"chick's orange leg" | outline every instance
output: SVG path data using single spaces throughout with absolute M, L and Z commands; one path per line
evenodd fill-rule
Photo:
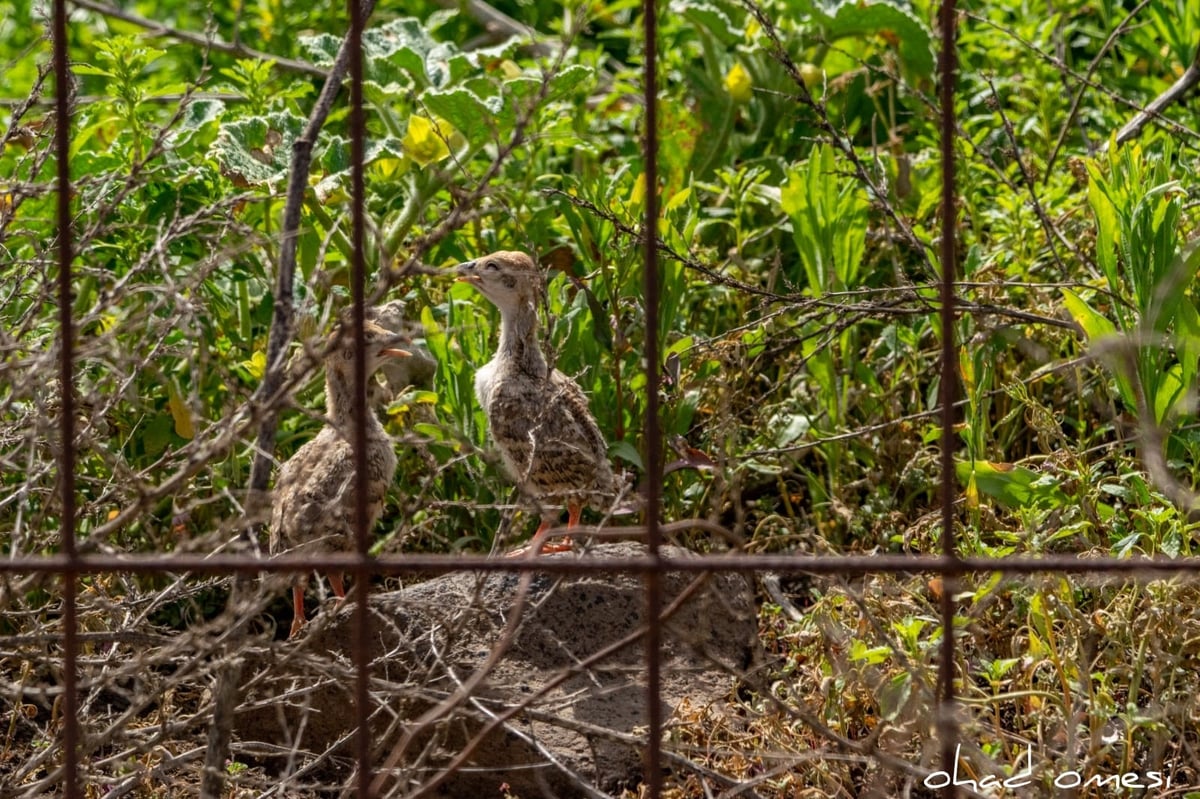
M 329 572 L 327 576 L 334 594 L 339 598 L 345 598 L 346 595 L 343 582 L 343 573 L 339 572 Z
M 302 582 L 293 583 L 292 591 L 293 595 L 294 616 L 289 635 L 289 639 L 294 638 L 304 626 L 306 622 L 304 604 L 304 594 L 305 588 Z
M 542 543 L 542 539 L 555 524 L 556 519 L 543 519 L 531 543 L 540 545 L 535 554 L 543 552 L 557 552 L 572 551 L 573 543 L 569 534 L 563 536 L 559 542 L 551 544 Z M 570 502 L 568 506 L 568 519 L 567 530 L 577 527 L 581 513 L 581 507 L 578 503 Z
M 567 529 L 570 530 L 578 526 L 582 511 L 582 506 L 579 502 L 568 502 L 568 518 Z M 557 544 L 551 545 L 543 550 L 552 552 L 567 551 L 573 550 L 573 540 L 569 533 L 562 537 L 561 541 Z
M 561 542 L 545 545 L 544 540 L 548 531 L 554 527 L 556 520 L 552 518 L 543 518 L 530 543 L 508 553 L 505 557 L 518 557 L 528 555 L 535 556 L 544 552 L 557 552 L 570 551 L 573 547 L 569 536 L 565 536 Z M 579 511 L 572 509 L 570 517 L 577 523 Z M 569 523 L 569 527 L 574 525 Z

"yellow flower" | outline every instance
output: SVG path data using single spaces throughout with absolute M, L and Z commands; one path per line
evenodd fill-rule
M 735 63 L 724 79 L 725 88 L 735 103 L 743 104 L 749 101 L 752 95 L 752 82 L 748 73 L 740 63 Z
M 434 121 L 421 116 L 413 116 L 409 122 L 408 129 L 402 143 L 406 154 L 422 167 L 438 162 L 449 156 L 450 152 L 447 143 L 452 129 L 450 125 L 442 120 Z

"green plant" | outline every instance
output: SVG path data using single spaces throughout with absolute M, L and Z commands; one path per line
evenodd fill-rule
M 1086 334 L 1090 344 L 1108 359 L 1121 400 L 1132 413 L 1145 416 L 1146 424 L 1165 425 L 1179 414 L 1179 404 L 1200 371 L 1200 318 L 1190 294 L 1199 259 L 1196 248 L 1180 249 L 1179 226 L 1182 204 L 1177 182 L 1169 176 L 1170 150 L 1160 158 L 1147 158 L 1136 144 L 1119 148 L 1112 146 L 1103 171 L 1098 164 L 1089 165 L 1088 199 L 1096 220 L 1096 256 L 1108 293 L 1112 321 L 1071 289 L 1063 289 L 1064 304 Z
M 146 46 L 133 36 L 119 36 L 97 42 L 96 56 L 99 66 L 81 64 L 76 67 L 76 72 L 81 75 L 103 78 L 106 93 L 114 99 L 114 117 L 101 116 L 81 131 L 77 140 L 86 141 L 90 135 L 112 136 L 111 128 L 114 121 L 120 122 L 129 135 L 116 137 L 119 142 L 128 146 L 127 164 L 136 164 L 141 161 L 148 142 L 149 127 L 141 105 L 155 94 L 147 90 L 145 72 L 154 62 L 165 54 L 165 50 Z M 169 84 L 158 88 L 160 92 L 177 91 L 181 86 Z

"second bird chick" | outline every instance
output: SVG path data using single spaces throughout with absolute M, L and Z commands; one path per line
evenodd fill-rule
M 355 472 L 353 443 L 355 414 L 354 393 L 354 336 L 345 324 L 332 334 L 324 359 L 327 424 L 283 465 L 277 478 L 270 534 L 270 553 L 293 552 L 355 551 Z M 366 408 L 366 481 L 368 530 L 378 521 L 388 487 L 394 478 L 397 462 L 393 444 L 373 410 Z M 391 357 L 408 357 L 410 353 L 396 346 L 407 339 L 369 321 L 364 324 L 365 367 L 368 378 Z M 304 594 L 307 576 L 293 582 L 294 617 L 289 638 L 295 636 L 305 624 Z M 346 596 L 340 570 L 327 573 L 332 589 L 339 598 Z
M 457 279 L 470 283 L 498 308 L 501 316 L 500 344 L 493 360 L 478 369 L 475 379 L 476 396 L 486 413 L 491 435 L 507 468 L 523 493 L 540 504 L 568 507 L 568 528 L 577 526 L 584 505 L 606 506 L 619 490 L 607 454 L 607 446 L 580 387 L 561 371 L 549 368 L 539 342 L 536 303 L 543 282 L 534 261 L 523 252 L 502 251 L 456 266 Z M 536 552 L 540 548 L 541 536 L 554 522 L 554 516 L 545 512 L 532 546 Z

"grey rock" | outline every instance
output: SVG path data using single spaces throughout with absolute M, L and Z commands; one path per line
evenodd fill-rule
M 501 797 L 501 784 L 522 798 L 610 795 L 641 780 L 645 717 L 645 654 L 640 632 L 644 619 L 644 583 L 641 575 L 609 572 L 560 575 L 539 572 L 534 575 L 517 632 L 486 678 L 472 693 L 411 737 L 386 796 Z M 459 572 L 370 597 L 372 677 L 369 726 L 376 770 L 383 767 L 407 728 L 475 675 L 501 639 L 521 582 L 518 574 Z M 290 774 L 314 774 L 344 784 L 349 775 L 355 726 L 352 605 L 323 613 L 298 641 L 277 644 L 248 656 L 245 698 L 234 730 L 242 751 L 275 750 L 285 787 Z M 729 701 L 740 675 L 759 658 L 755 604 L 749 583 L 742 575 L 668 572 L 663 581 L 666 608 L 687 591 L 688 595 L 665 625 L 662 646 L 662 699 L 666 718 L 683 703 L 700 708 Z M 628 558 L 645 554 L 643 545 L 627 542 L 596 545 L 586 553 L 544 554 L 541 558 Z M 446 766 L 478 737 L 461 767 L 446 776 Z M 691 557 L 684 549 L 664 547 L 668 560 Z M 494 720 L 521 705 L 504 724 Z

